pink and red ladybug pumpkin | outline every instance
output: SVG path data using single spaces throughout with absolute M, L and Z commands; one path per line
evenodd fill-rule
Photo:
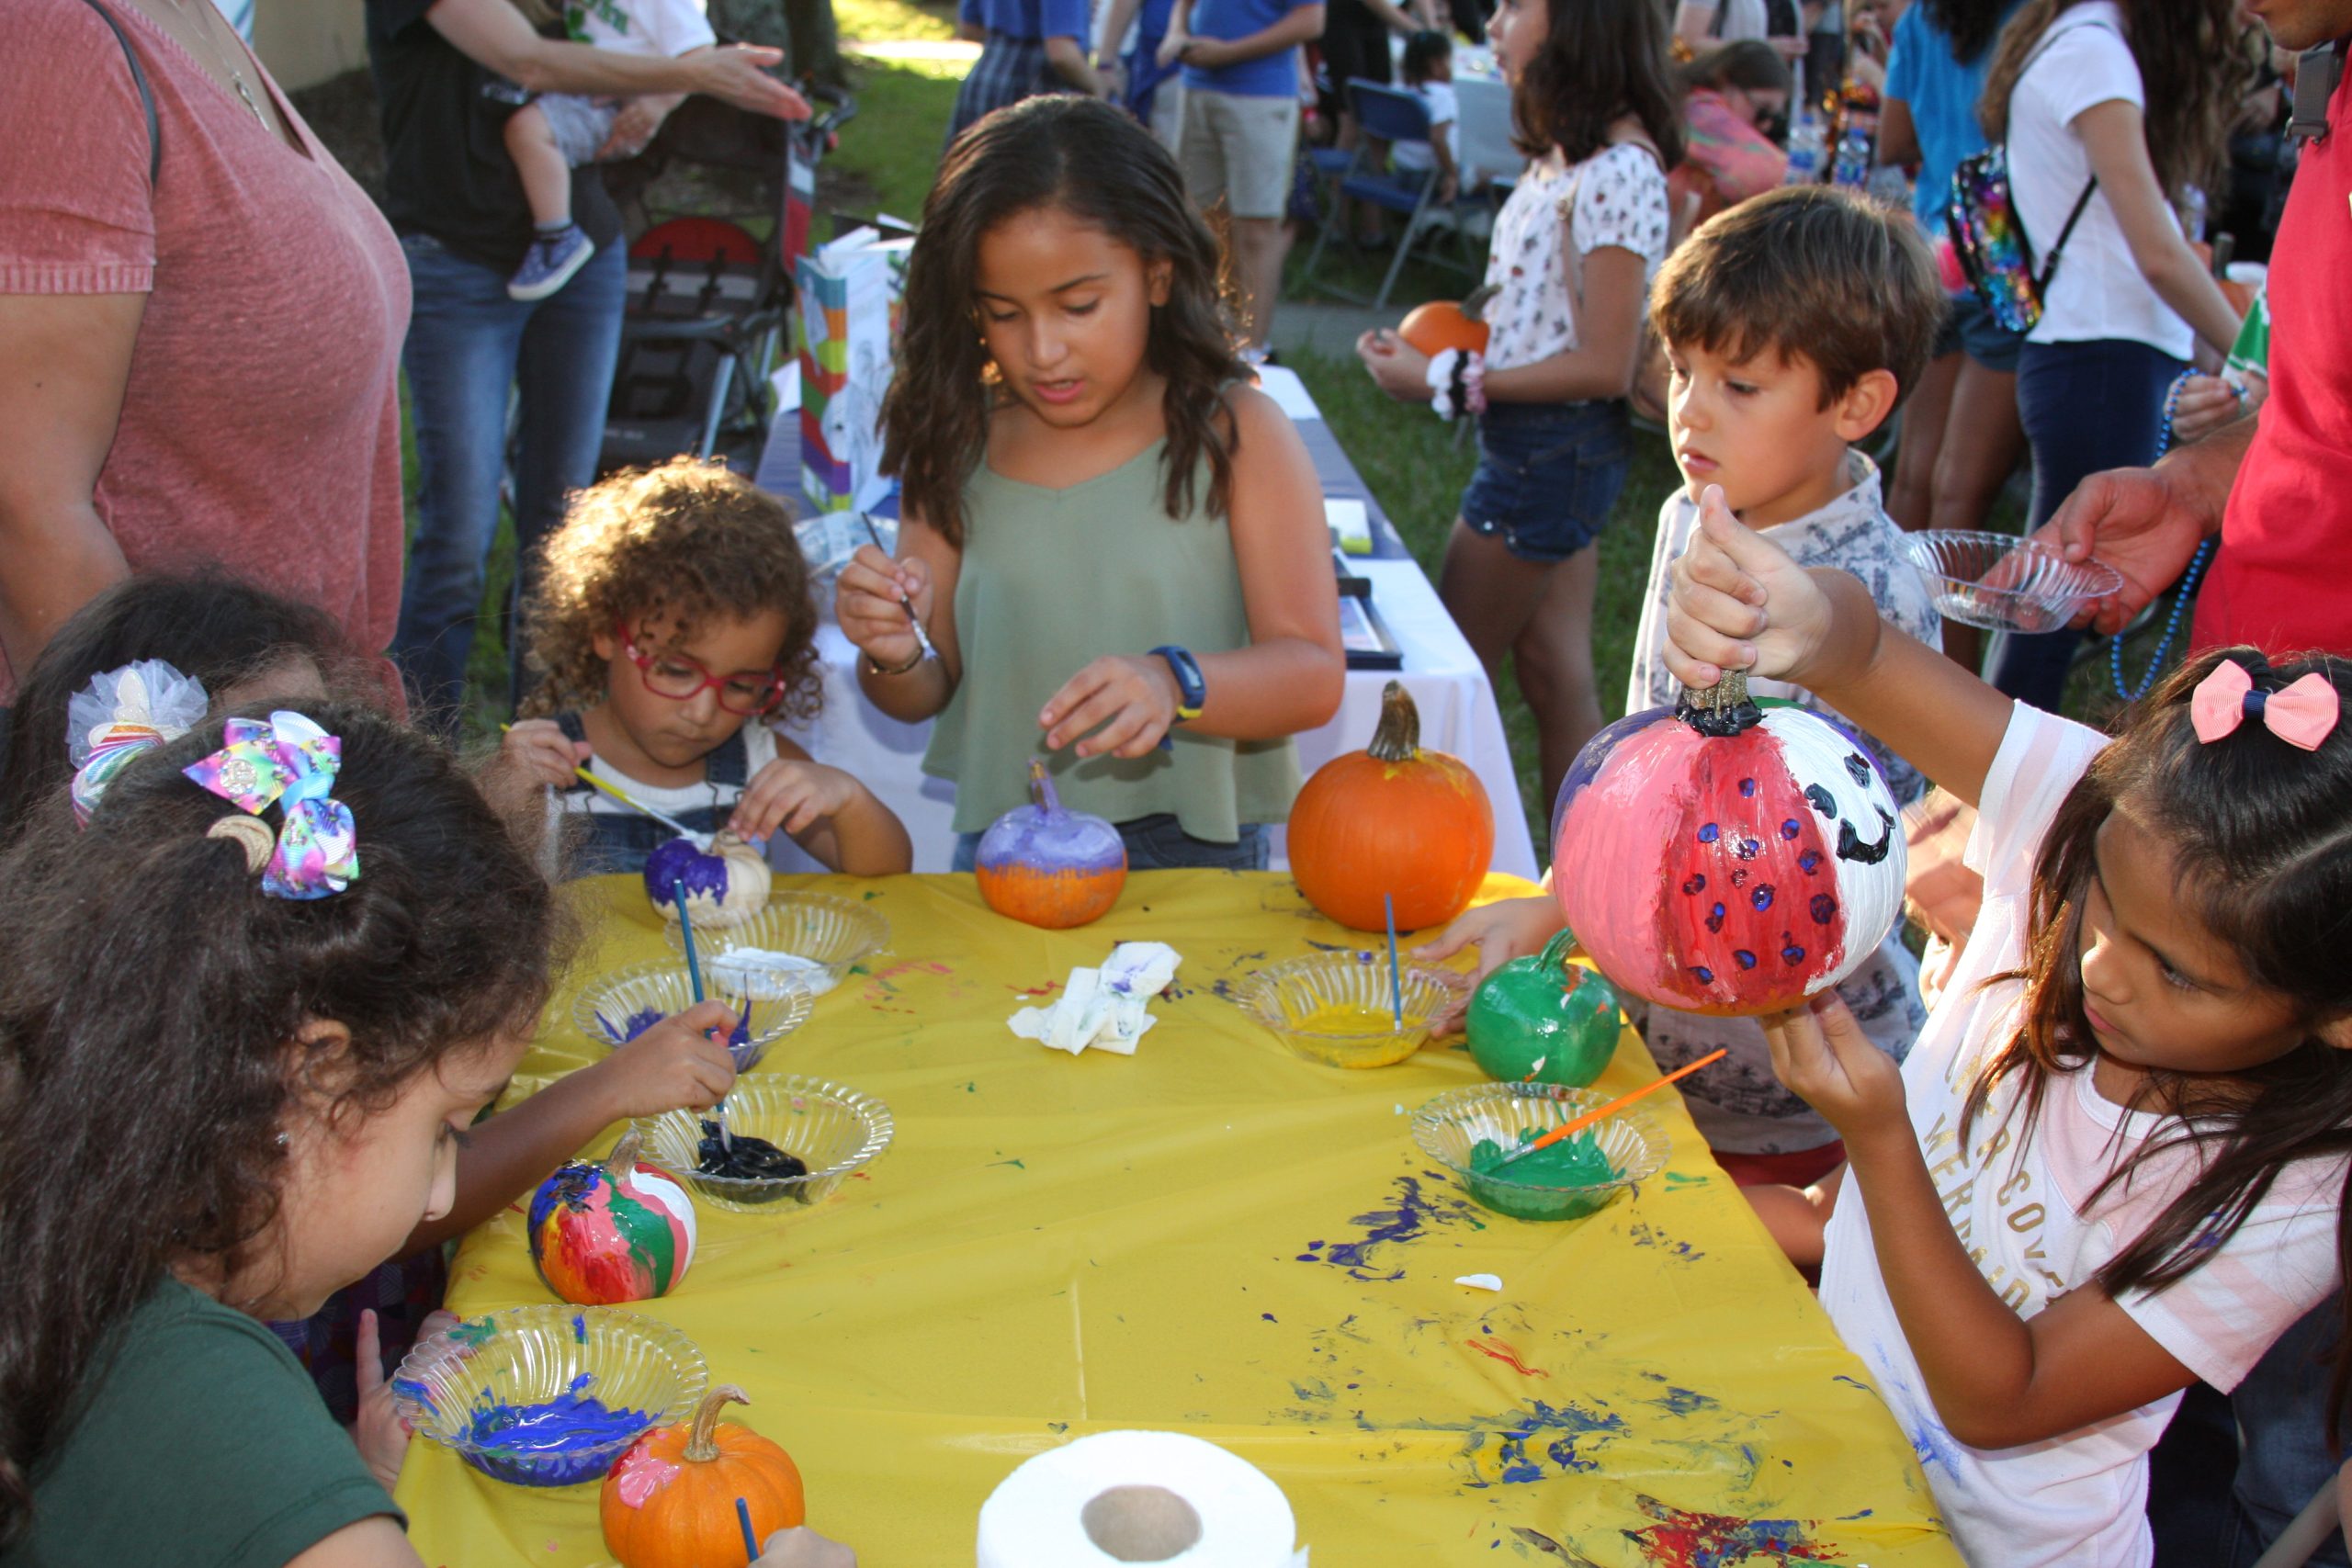
M 1735 674 L 1707 693 L 1686 692 L 1677 707 L 1634 714 L 1600 731 L 1580 753 L 1564 782 L 1554 821 L 1555 892 L 1569 926 L 1600 971 L 1624 990 L 1681 1010 L 1719 1016 L 1789 1010 L 1842 978 L 1884 939 L 1902 911 L 1905 859 L 1897 806 L 1871 757 L 1843 729 L 1799 707 L 1759 708 L 1747 698 L 1745 678 Z

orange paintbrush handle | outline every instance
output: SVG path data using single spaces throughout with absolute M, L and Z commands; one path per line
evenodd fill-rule
M 1596 1109 L 1582 1114 L 1537 1138 L 1516 1152 L 1512 1157 L 1535 1151 L 1558 1142 L 1584 1129 L 1651 1093 L 1727 1055 L 1727 1049 L 1720 1048 L 1667 1075 L 1627 1093 Z

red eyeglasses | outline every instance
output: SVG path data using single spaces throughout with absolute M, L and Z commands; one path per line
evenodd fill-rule
M 783 695 L 784 673 L 780 664 L 763 672 L 742 671 L 724 676 L 714 675 L 701 662 L 681 652 L 647 653 L 639 649 L 624 624 L 616 622 L 614 630 L 624 653 L 637 668 L 647 689 L 658 696 L 683 702 L 692 700 L 707 689 L 716 689 L 720 708 L 743 716 L 756 716 L 773 708 Z

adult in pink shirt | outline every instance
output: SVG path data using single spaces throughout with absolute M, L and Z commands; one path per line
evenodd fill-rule
M 0 158 L 0 704 L 54 628 L 104 586 L 140 568 L 220 567 L 328 613 L 365 651 L 386 648 L 398 606 L 401 540 L 397 366 L 411 300 L 399 247 L 374 206 L 328 153 L 209 0 L 0 0 L 0 129 L 9 151 Z M 146 81 L 143 97 L 111 17 Z

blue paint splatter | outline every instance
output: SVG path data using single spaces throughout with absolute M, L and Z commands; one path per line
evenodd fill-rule
M 1464 1223 L 1483 1231 L 1485 1224 L 1469 1201 L 1449 1195 L 1430 1197 L 1419 1178 L 1406 1174 L 1392 1180 L 1396 1200 L 1393 1206 L 1354 1215 L 1349 1223 L 1366 1231 L 1360 1238 L 1347 1241 L 1313 1240 L 1295 1258 L 1302 1262 L 1317 1262 L 1346 1270 L 1352 1278 L 1372 1282 L 1391 1282 L 1404 1278 L 1403 1269 L 1381 1272 L 1373 1262 L 1374 1250 L 1385 1245 L 1401 1245 L 1422 1239 L 1431 1228 Z M 1430 1172 L 1431 1181 L 1441 1179 Z
M 1657 1398 L 1645 1402 L 1657 1405 L 1678 1416 L 1686 1416 L 1703 1410 L 1717 1408 L 1720 1402 L 1710 1396 L 1679 1386 L 1668 1384 Z
M 1656 1247 L 1684 1262 L 1694 1261 L 1707 1255 L 1687 1242 L 1679 1240 L 1646 1224 L 1636 1222 L 1629 1227 L 1628 1235 L 1634 1245 L 1645 1247 Z
M 1614 1413 L 1588 1409 L 1570 1401 L 1555 1405 L 1537 1399 L 1526 1406 L 1460 1422 L 1408 1422 L 1415 1429 L 1464 1432 L 1467 1438 L 1463 1455 L 1473 1489 L 1533 1483 L 1562 1474 L 1596 1472 L 1600 1462 L 1589 1450 L 1627 1429 L 1624 1419 Z M 1487 1438 L 1498 1439 L 1489 1450 Z

